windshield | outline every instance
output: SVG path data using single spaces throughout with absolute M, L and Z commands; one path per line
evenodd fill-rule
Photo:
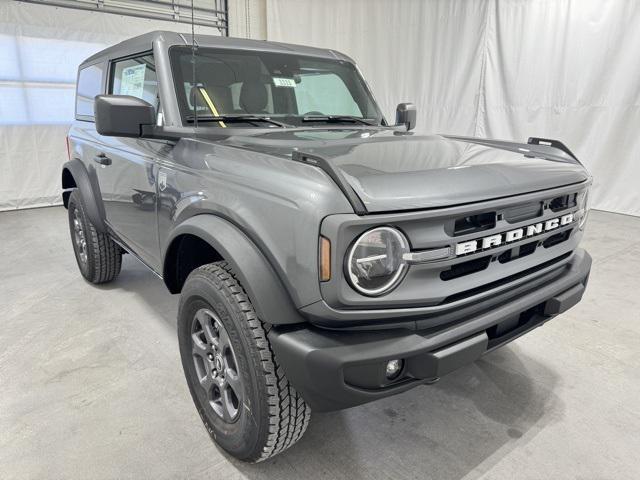
M 269 127 L 325 125 L 329 123 L 362 124 L 380 125 L 382 116 L 364 81 L 353 64 L 345 61 L 276 53 L 198 47 L 195 55 L 197 80 L 193 82 L 192 52 L 190 47 L 172 47 L 170 53 L 171 61 L 183 123 L 192 124 L 197 113 L 198 122 L 209 122 L 207 126 L 224 127 L 231 121 L 234 127 Z

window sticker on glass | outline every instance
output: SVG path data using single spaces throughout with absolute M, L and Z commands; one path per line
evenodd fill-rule
M 144 64 L 134 66 L 125 68 L 122 70 L 120 92 L 121 95 L 129 95 L 140 98 L 143 97 L 145 73 L 146 65 Z
M 296 82 L 293 78 L 275 77 L 271 77 L 273 78 L 273 82 L 276 87 L 287 87 L 291 88 L 296 86 Z

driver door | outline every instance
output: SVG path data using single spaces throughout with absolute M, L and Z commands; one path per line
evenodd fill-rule
M 98 155 L 94 158 L 106 215 L 106 222 L 123 243 L 153 269 L 158 271 L 160 264 L 160 256 L 158 240 L 156 203 L 157 199 L 156 182 L 158 168 L 156 160 L 157 152 L 161 145 L 152 140 L 120 137 L 99 137 L 100 144 Z M 108 94 L 123 95 L 130 95 L 143 99 L 158 108 L 158 85 L 153 54 L 150 52 L 111 61 L 109 71 Z

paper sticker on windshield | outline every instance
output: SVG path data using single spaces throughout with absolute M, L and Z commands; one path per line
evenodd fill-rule
M 125 68 L 123 68 L 121 76 L 120 95 L 130 95 L 135 97 L 142 98 L 144 89 L 144 81 L 146 65 L 144 64 L 134 66 Z
M 295 80 L 293 78 L 273 77 L 272 76 L 274 84 L 277 87 L 287 87 L 291 88 L 296 86 Z

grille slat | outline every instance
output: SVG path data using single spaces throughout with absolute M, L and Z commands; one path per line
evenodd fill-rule
M 491 261 L 492 255 L 457 264 L 448 269 L 441 272 L 440 277 L 443 281 L 447 281 L 474 273 L 476 273 L 486 269 Z
M 480 232 L 495 228 L 496 224 L 496 212 L 488 212 L 480 214 L 471 215 L 455 219 L 454 226 L 453 236 L 457 236 Z
M 536 218 L 542 216 L 543 212 L 543 202 L 532 202 L 527 204 L 511 207 L 504 210 L 503 218 L 509 223 L 516 223 Z
M 449 303 L 473 296 L 490 290 L 527 276 L 560 262 L 570 256 L 574 252 L 566 252 L 566 253 L 543 263 L 522 271 L 518 273 L 484 285 L 457 293 L 449 296 L 444 299 L 441 304 Z

